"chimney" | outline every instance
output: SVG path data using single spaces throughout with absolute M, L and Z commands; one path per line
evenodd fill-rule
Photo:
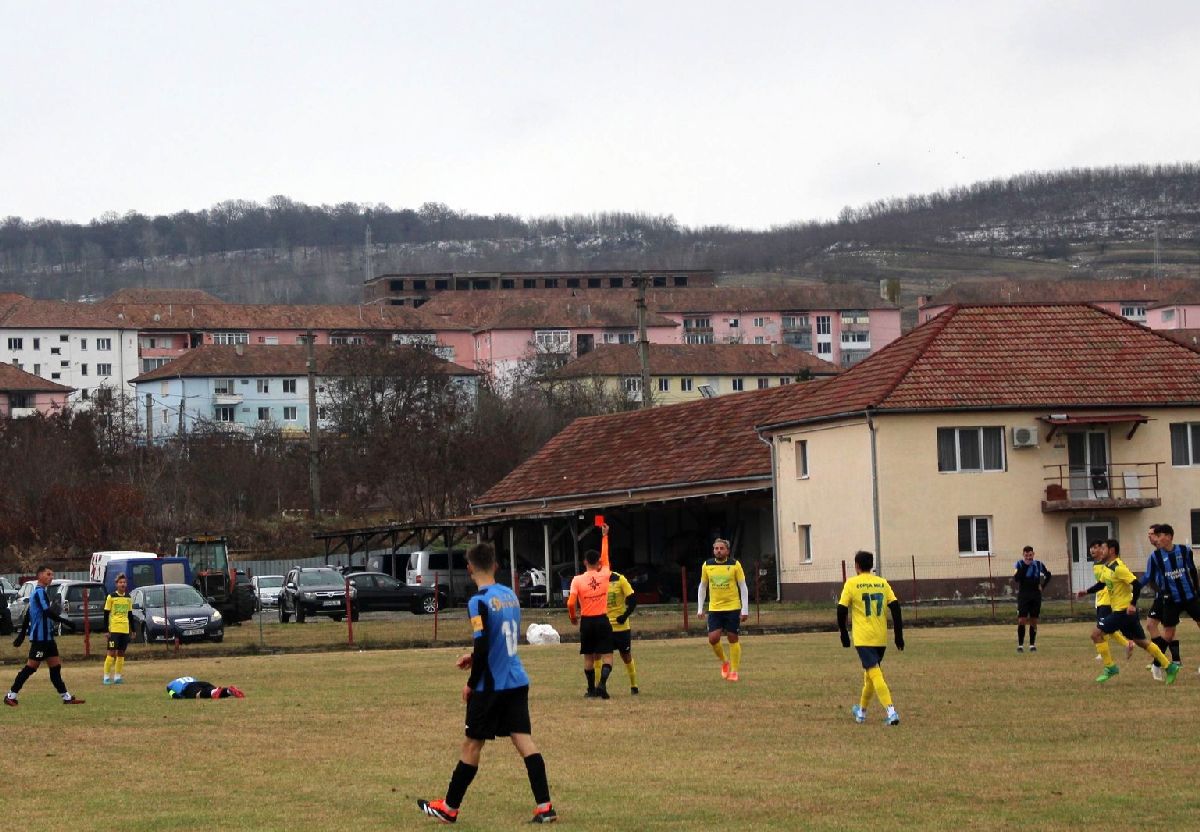
M 235 354 L 240 357 L 244 355 L 244 345 L 238 342 L 235 346 Z

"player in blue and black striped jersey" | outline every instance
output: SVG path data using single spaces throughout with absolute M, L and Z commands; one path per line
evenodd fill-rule
M 1162 638 L 1170 652 L 1173 661 L 1180 662 L 1180 647 L 1174 635 L 1182 613 L 1186 613 L 1200 626 L 1200 580 L 1192 552 L 1189 547 L 1173 543 L 1173 526 L 1164 523 L 1153 526 L 1156 536 L 1156 547 L 1149 556 L 1142 583 L 1155 585 L 1162 600 L 1159 619 L 1162 629 Z
M 460 805 L 470 784 L 477 773 L 482 749 L 486 741 L 508 735 L 525 763 L 532 792 L 537 805 L 531 823 L 549 823 L 558 820 L 551 802 L 544 761 L 531 736 L 531 723 L 528 707 L 529 679 L 517 654 L 521 623 L 519 600 L 511 589 L 495 582 L 497 564 L 494 547 L 482 542 L 467 551 L 467 571 L 479 590 L 467 603 L 474 641 L 473 652 L 459 657 L 457 667 L 470 670 L 470 676 L 462 691 L 462 699 L 467 706 L 465 739 L 462 746 L 460 759 L 453 773 L 444 799 L 431 801 L 417 800 L 418 806 L 427 815 L 445 823 L 456 823 Z
M 1029 628 L 1030 652 L 1036 652 L 1037 625 L 1040 614 L 1043 592 L 1052 576 L 1045 564 L 1036 558 L 1033 546 L 1024 546 L 1022 559 L 1016 562 L 1012 579 L 1017 587 L 1018 623 L 1017 631 L 1018 641 L 1017 652 L 1023 652 L 1027 624 Z
M 48 664 L 51 682 L 66 705 L 83 704 L 84 700 L 74 697 L 67 689 L 61 674 L 61 661 L 54 635 L 53 623 L 57 622 L 70 629 L 72 624 L 52 607 L 46 589 L 54 579 L 54 572 L 49 566 L 40 565 L 36 573 L 37 586 L 30 595 L 27 613 L 27 625 L 18 632 L 13 646 L 19 646 L 24 637 L 28 637 L 30 644 L 27 662 L 18 673 L 9 692 L 5 695 L 4 704 L 14 707 L 18 705 L 18 696 L 24 684 L 39 668 L 43 660 Z

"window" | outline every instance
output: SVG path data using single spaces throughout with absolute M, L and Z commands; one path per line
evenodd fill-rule
M 258 343 L 266 345 L 278 345 L 279 341 L 277 336 L 258 336 Z
M 59 380 L 61 377 L 61 373 L 53 372 L 51 374 L 51 380 Z
M 862 344 L 869 344 L 869 331 L 841 331 L 841 341 L 843 345 Z
M 991 535 L 991 516 L 986 516 L 958 517 L 958 546 L 959 554 L 971 556 L 990 555 L 992 550 Z
M 65 343 L 69 342 L 69 335 L 65 334 L 61 334 L 59 337 L 60 343 Z
M 618 277 L 614 277 L 609 279 L 609 288 L 622 288 L 624 284 L 623 278 Z
M 309 337 L 305 335 L 298 335 L 295 342 L 299 345 L 306 345 L 309 341 Z
M 506 278 L 500 280 L 500 288 L 503 290 L 510 290 L 515 288 L 515 280 L 510 278 Z
M 811 525 L 801 525 L 799 528 L 799 536 L 801 563 L 812 563 L 812 548 Z
M 339 336 L 331 336 L 330 340 L 330 344 L 335 345 L 361 345 L 365 343 L 365 340 L 363 336 L 350 336 L 343 335 Z
M 40 338 L 36 337 L 32 339 L 32 349 L 36 350 L 40 350 Z
M 1175 316 L 1175 309 L 1164 309 L 1161 314 L 1161 319 L 1165 322 L 1169 321 L 1173 321 Z
M 449 281 L 446 279 L 435 279 L 435 290 L 441 291 L 449 289 Z
M 755 336 L 753 343 L 756 344 L 764 344 L 766 339 L 762 336 Z
M 665 288 L 667 285 L 667 277 L 664 275 L 653 275 L 651 278 L 651 283 L 653 287 L 661 287 Z
M 270 391 L 269 379 L 256 379 L 256 387 L 257 393 L 264 394 L 269 393 Z
M 635 343 L 636 337 L 636 333 L 632 332 L 605 332 L 603 336 L 603 342 L 606 344 L 631 344 Z
M 816 329 L 818 335 L 827 335 L 831 334 L 831 316 L 816 316 Z
M 259 407 L 257 410 L 257 418 L 259 422 L 266 422 L 271 420 L 271 409 L 268 407 Z
M 729 319 L 728 324 L 730 328 L 740 328 L 740 320 L 736 318 L 732 319 Z
M 800 316 L 782 316 L 782 325 L 785 330 L 804 329 L 809 329 L 810 325 L 807 314 Z
M 828 355 L 832 353 L 832 344 L 828 342 L 819 342 L 817 345 L 817 355 Z
M 427 287 L 426 280 L 422 279 L 414 279 L 412 282 L 412 286 L 413 290 L 417 290 L 424 291 Z
M 57 347 L 53 347 L 49 349 L 51 355 L 61 355 L 61 348 Z
M 536 289 L 536 279 L 531 279 L 525 278 L 522 282 L 524 289 Z
M 1004 471 L 1004 427 L 976 427 L 971 428 L 938 428 L 937 434 L 938 471 L 943 472 Z
M 759 328 L 765 327 L 765 317 L 754 317 L 753 320 L 753 326 Z
M 80 376 L 88 376 L 88 364 L 80 364 Z
M 144 358 L 141 362 L 142 372 L 144 373 L 149 372 L 158 368 L 169 362 L 170 358 L 163 357 L 161 358 Z
M 698 318 L 684 318 L 684 326 L 685 330 L 692 329 L 711 329 L 711 320 L 708 318 Z
M 539 349 L 549 352 L 568 352 L 570 348 L 569 330 L 541 330 L 535 331 L 535 343 Z
M 161 421 L 163 425 L 168 424 L 169 417 L 167 408 L 162 408 L 161 411 Z
M 85 388 L 81 390 L 81 398 L 84 400 L 90 400 L 90 391 Z
M 282 379 L 282 392 L 294 394 L 297 392 L 297 383 L 296 379 Z
M 602 284 L 602 278 L 587 278 L 587 288 L 601 288 Z
M 318 419 L 322 420 L 326 420 L 328 417 L 328 412 L 327 408 L 323 406 L 319 406 L 317 411 L 318 415 Z
M 41 364 L 33 364 L 33 374 L 41 376 Z
M 60 367 L 64 369 L 69 368 L 70 364 L 70 362 L 65 360 L 60 362 Z
M 1120 308 L 1122 316 L 1128 319 L 1138 321 L 1144 321 L 1146 317 L 1146 308 L 1144 304 L 1122 304 Z
M 297 407 L 293 406 L 285 406 L 283 409 L 283 417 L 285 421 L 297 421 Z
M 680 381 L 680 388 L 682 392 L 691 392 L 693 389 L 693 379 L 684 377 Z
M 12 364 L 16 369 L 21 370 L 23 369 L 23 365 L 18 361 L 14 360 Z
M 106 377 L 112 375 L 112 363 L 101 363 L 97 365 L 97 375 Z
M 213 343 L 220 345 L 248 344 L 249 337 L 247 332 L 217 332 L 213 334 Z
M 732 381 L 732 391 L 739 392 L 744 390 L 744 379 L 740 378 L 733 378 Z
M 841 324 L 844 326 L 859 324 L 869 324 L 869 318 L 866 310 L 843 310 L 840 314 Z
M 658 390 L 660 392 L 670 392 L 670 378 L 660 378 L 657 380 Z
M 217 406 L 214 410 L 214 417 L 217 422 L 234 422 L 235 418 L 235 406 Z
M 623 378 L 623 384 L 624 390 L 628 393 L 640 393 L 641 389 L 641 378 L 636 376 L 632 376 Z
M 580 288 L 580 282 L 579 278 L 566 278 L 566 288 Z
M 15 338 L 11 337 L 7 339 L 8 349 L 13 350 L 19 350 L 23 349 L 23 338 L 17 337 Z
M 792 383 L 792 379 L 789 377 L 779 377 L 779 385 L 782 386 L 787 385 Z
M 807 446 L 807 440 L 798 440 L 794 442 L 795 450 L 797 478 L 801 479 L 805 479 L 809 477 Z
M 112 347 L 112 338 L 96 338 L 96 349 L 100 351 L 111 351 Z
M 769 379 L 761 377 L 757 379 L 757 389 L 761 390 L 769 388 Z
M 553 278 L 548 278 L 544 280 L 544 288 L 550 289 L 554 288 L 558 288 L 558 283 L 557 279 Z
M 87 348 L 87 338 L 80 338 L 80 349 L 86 352 Z
M 216 379 L 214 382 L 214 395 L 233 395 L 235 390 L 235 383 L 233 379 Z
M 1171 423 L 1170 428 L 1170 438 L 1172 461 L 1172 466 L 1187 466 L 1200 465 L 1200 423 Z

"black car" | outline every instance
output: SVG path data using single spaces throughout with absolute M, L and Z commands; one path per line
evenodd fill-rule
M 388 611 L 410 611 L 415 614 L 430 614 L 436 611 L 445 601 L 444 593 L 436 595 L 432 587 L 418 586 L 410 586 L 391 576 L 378 572 L 358 572 L 346 576 L 358 594 L 354 603 L 356 612 Z
M 46 589 L 47 598 L 62 616 L 71 622 L 72 628 L 66 631 L 61 624 L 55 623 L 54 630 L 56 635 L 61 635 L 65 632 L 81 634 L 85 632 L 85 623 L 91 633 L 100 634 L 105 631 L 104 603 L 107 595 L 101 583 L 63 579 L 53 579 Z M 30 598 L 38 582 L 30 580 L 20 586 L 16 599 L 9 606 L 8 611 L 11 623 L 17 622 L 28 608 Z M 83 604 L 85 591 L 87 595 L 87 605 Z
M 346 613 L 346 577 L 337 569 L 330 567 L 295 567 L 288 572 L 279 596 L 278 606 L 280 623 L 287 623 L 294 614 L 297 623 L 303 623 L 309 615 L 323 615 L 331 617 L 336 621 L 342 621 Z M 351 601 L 355 601 L 357 590 L 351 585 Z M 359 610 L 353 609 L 352 619 L 357 620 Z
M 160 642 L 173 642 L 177 637 L 181 642 L 200 641 L 222 642 L 224 633 L 224 622 L 221 615 L 194 587 L 184 584 L 166 584 L 137 587 L 129 594 L 132 603 L 131 624 L 133 637 L 145 643 Z

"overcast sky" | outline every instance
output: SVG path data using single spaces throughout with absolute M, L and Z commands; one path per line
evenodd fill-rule
M 620 210 L 674 215 L 682 224 L 757 227 L 833 217 L 843 207 L 1033 170 L 1200 160 L 1200 2 L 797 2 L 655 2 L 651 0 L 461 2 L 38 2 L 0 0 L 0 214 L 86 221 L 107 211 L 155 214 L 201 209 L 227 199 L 265 200 L 278 193 L 309 203 L 365 202 L 412 208 L 433 200 L 464 211 L 528 216 Z

